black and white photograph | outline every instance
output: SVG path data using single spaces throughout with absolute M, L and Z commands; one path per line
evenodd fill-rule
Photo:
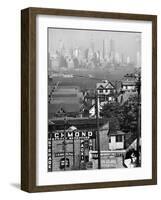
M 61 28 L 53 27 L 48 27 L 47 35 L 48 45 L 47 49 L 48 63 L 48 148 L 47 165 L 48 172 L 59 171 L 82 170 L 110 169 L 115 168 L 132 168 L 141 167 L 141 98 L 141 32 L 134 32 L 102 30 Z

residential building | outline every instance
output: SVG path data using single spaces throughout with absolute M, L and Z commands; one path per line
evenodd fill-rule
M 109 135 L 109 150 L 117 150 L 124 149 L 125 137 L 125 133 L 121 131 L 116 131 L 116 133 L 113 133 Z
M 64 157 L 65 157 L 68 163 L 66 170 L 77 169 L 81 169 L 87 165 L 89 161 L 89 151 L 96 151 L 98 147 L 97 146 L 96 132 L 97 130 L 96 119 L 82 118 L 72 118 L 70 117 L 65 119 L 59 118 L 50 121 L 48 128 L 48 171 L 59 171 L 64 169 L 62 165 Z M 99 130 L 100 138 L 100 150 L 103 151 L 108 149 L 108 136 L 109 126 L 108 119 L 99 118 L 100 132 Z M 64 141 L 64 134 L 65 136 L 65 144 Z
M 137 88 L 137 79 L 135 75 L 133 74 L 127 74 L 123 77 L 122 82 L 122 86 L 121 87 L 123 92 L 130 91 L 135 92 Z
M 121 131 L 120 130 L 120 124 L 117 118 L 110 118 L 109 121 L 109 130 L 108 134 L 109 140 L 109 150 L 117 150 L 124 149 L 125 145 L 125 133 Z
M 96 88 L 98 93 L 98 97 L 100 102 L 101 104 L 101 102 L 112 103 L 116 101 L 116 90 L 112 83 L 111 82 L 107 80 L 103 80 L 102 82 L 96 84 Z

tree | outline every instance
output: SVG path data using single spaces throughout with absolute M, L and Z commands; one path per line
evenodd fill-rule
M 120 129 L 125 132 L 131 132 L 135 133 L 137 130 L 137 123 L 138 105 L 138 97 L 136 96 L 132 96 L 122 105 L 117 104 L 119 103 L 105 104 L 103 107 L 100 114 L 102 117 L 113 118 L 117 118 L 119 121 L 120 125 Z
M 118 112 L 117 114 L 118 109 L 120 109 L 120 105 L 117 103 L 109 103 L 111 104 L 108 103 L 104 105 L 101 111 L 100 115 L 103 117 L 112 118 L 113 117 L 117 117 L 118 115 L 117 116 Z

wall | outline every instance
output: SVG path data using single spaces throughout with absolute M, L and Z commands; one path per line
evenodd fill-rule
M 104 151 L 102 152 L 101 153 L 101 169 L 114 168 L 124 168 L 123 162 L 123 158 L 125 154 L 125 150 L 124 152 L 122 151 L 116 153 L 116 151 L 110 152 L 112 151 Z M 95 159 L 93 156 L 94 153 L 95 155 L 95 152 L 90 152 L 90 160 L 92 163 L 92 169 L 98 169 L 98 159 Z M 97 154 L 96 154 L 97 156 L 99 155 Z
M 80 138 L 76 139 L 75 137 L 74 142 L 75 161 L 75 164 L 74 168 L 76 169 L 80 169 L 80 164 L 82 159 L 81 159 L 80 154 L 81 150 L 83 151 L 83 161 L 84 159 L 86 163 L 88 161 L 84 158 L 87 156 L 88 158 L 89 154 L 89 144 L 91 148 L 91 150 L 96 150 L 96 140 L 95 138 L 91 139 L 82 139 Z M 59 140 L 54 140 L 53 138 L 52 142 L 52 149 L 53 155 L 52 160 L 52 170 L 55 171 L 59 170 L 60 172 L 60 159 L 64 157 L 63 151 L 64 153 L 64 148 L 63 139 Z M 105 125 L 100 128 L 100 150 L 103 151 L 107 151 L 109 148 L 108 143 L 108 139 L 109 123 L 106 123 Z M 66 153 L 71 152 L 72 154 L 73 150 L 73 141 L 72 139 L 68 140 L 66 138 Z M 73 167 L 73 156 L 69 155 L 65 155 L 67 156 L 65 157 L 69 159 L 70 166 L 66 169 L 71 170 Z M 61 156 L 57 156 L 56 154 L 58 153 L 60 152 L 62 153 Z M 81 149 L 81 145 L 83 141 L 83 146 Z M 51 145 L 51 144 L 48 143 L 48 145 Z M 118 147 L 120 146 L 119 144 Z M 91 142 L 91 146 L 90 144 Z M 48 155 L 49 157 L 49 154 Z
M 124 147 L 124 141 L 120 142 L 116 142 L 116 136 L 111 136 L 111 142 L 109 144 L 109 148 L 110 150 L 123 149 Z M 123 137 L 123 136 L 122 135 L 122 137 Z
M 20 9 L 30 6 L 63 8 L 107 11 L 114 12 L 126 12 L 152 14 L 158 14 L 158 44 L 161 44 L 160 36 L 161 34 L 161 0 L 91 0 L 53 0 L 55 1 L 47 0 L 7 0 L 1 1 L 0 12 L 0 21 L 1 25 L 0 38 L 0 67 L 1 71 L 0 76 L 0 89 L 1 93 L 0 104 L 0 126 L 1 130 L 0 132 L 1 136 L 0 143 L 0 156 L 1 160 L 0 171 L 0 199 L 32 200 L 71 199 L 82 199 L 80 200 L 89 199 L 95 200 L 101 197 L 105 199 L 111 199 L 115 200 L 119 198 L 119 200 L 123 199 L 125 200 L 132 199 L 130 200 L 143 199 L 160 199 L 161 189 L 161 175 L 159 170 L 158 174 L 158 185 L 154 186 L 117 188 L 95 190 L 73 191 L 64 192 L 28 194 L 19 190 L 20 176 Z M 158 45 L 158 77 L 161 77 L 161 62 L 160 45 Z M 161 169 L 161 145 L 158 146 L 158 170 Z M 161 141 L 161 124 L 158 127 L 158 141 Z M 159 111 L 158 112 L 158 116 L 161 120 L 161 108 L 158 104 Z M 161 96 L 161 89 L 160 87 L 158 96 Z M 161 79 L 158 79 L 159 86 L 161 83 Z M 157 102 L 161 102 L 160 98 Z

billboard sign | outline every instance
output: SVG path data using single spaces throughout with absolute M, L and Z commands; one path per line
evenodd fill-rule
M 73 138 L 76 139 L 85 139 L 96 138 L 96 134 L 95 131 L 56 131 L 51 133 L 53 139 L 56 140 L 63 140 L 64 138 L 65 135 L 66 140 L 73 140 Z

